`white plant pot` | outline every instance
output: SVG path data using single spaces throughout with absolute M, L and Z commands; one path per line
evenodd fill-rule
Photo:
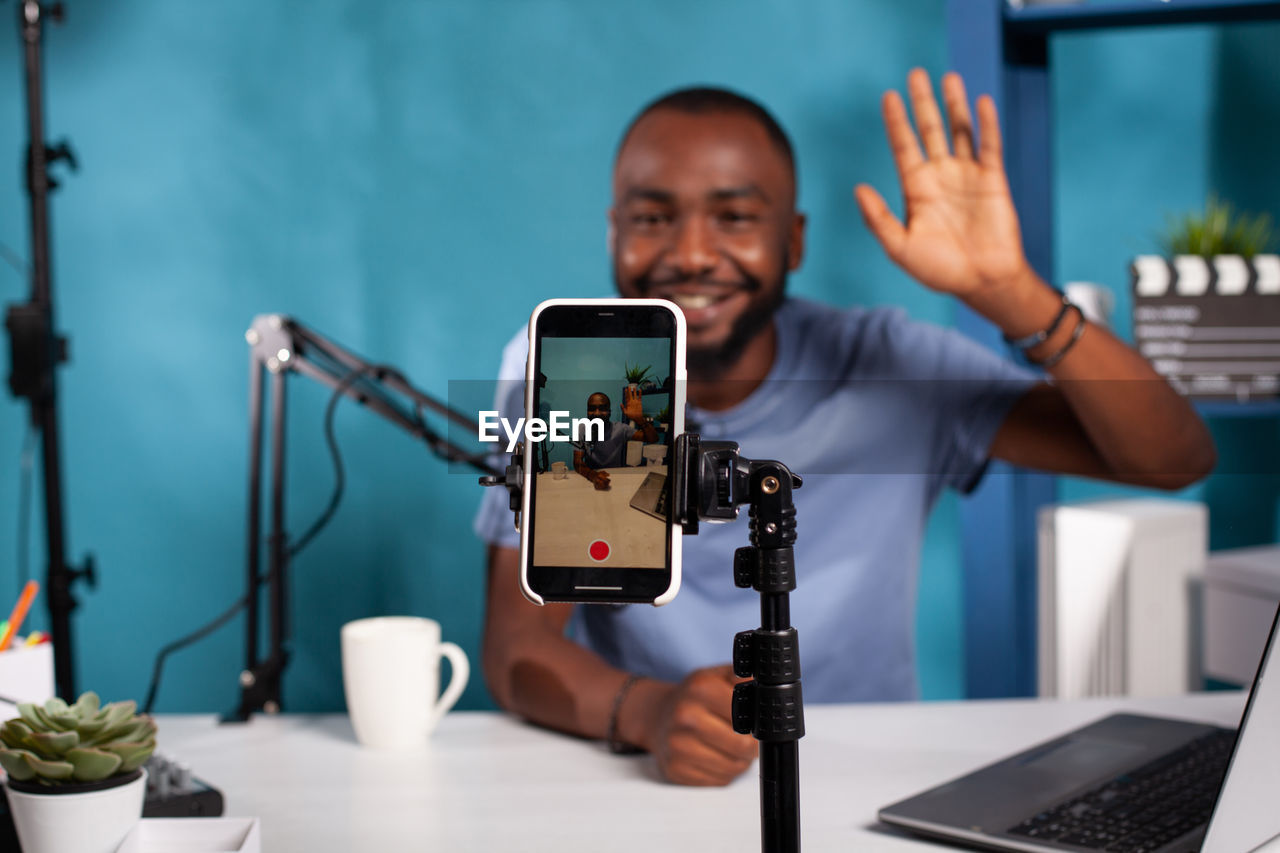
M 141 817 L 145 796 L 147 775 L 144 768 L 139 777 L 129 782 L 106 789 L 72 793 L 31 793 L 15 790 L 11 784 L 6 784 L 7 798 L 23 853 L 114 853 Z

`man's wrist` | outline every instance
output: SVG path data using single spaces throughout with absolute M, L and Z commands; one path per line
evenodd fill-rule
M 1049 327 L 1062 305 L 1061 295 L 1041 279 L 1030 267 L 1026 266 L 1017 274 L 1004 283 L 985 289 L 965 300 L 970 308 L 993 323 L 1008 339 L 1020 339 Z
M 654 679 L 641 677 L 633 683 L 617 709 L 614 736 L 617 741 L 637 747 L 650 753 L 653 749 L 654 733 L 662 704 L 670 692 L 675 689 L 673 685 Z

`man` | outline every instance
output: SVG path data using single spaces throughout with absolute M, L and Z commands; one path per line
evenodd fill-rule
M 916 695 L 912 631 L 916 571 L 926 515 L 942 488 L 972 489 L 992 456 L 1022 466 L 1174 489 L 1207 474 L 1216 459 L 1207 431 L 1191 409 L 1138 355 L 1074 310 L 1031 269 L 1022 251 L 1018 223 L 1003 170 L 997 115 L 990 97 L 979 98 L 977 140 L 962 83 L 954 73 L 942 79 L 948 131 L 925 72 L 916 69 L 907 80 L 918 136 L 897 93 L 886 93 L 881 108 L 905 201 L 905 220 L 897 220 L 876 190 L 862 184 L 854 191 L 864 219 L 891 259 L 928 288 L 953 295 L 991 321 L 1046 369 L 1050 385 L 951 331 L 911 322 L 896 310 L 834 309 L 784 296 L 785 279 L 803 260 L 806 218 L 796 210 L 793 154 L 784 133 L 759 105 L 720 90 L 686 90 L 659 100 L 642 112 L 625 134 L 615 162 L 610 237 L 617 288 L 622 295 L 668 297 L 683 308 L 689 329 L 689 416 L 704 437 L 737 440 L 749 458 L 778 458 L 806 479 L 798 492 L 797 590 L 791 596 L 792 622 L 800 632 L 807 700 L 910 699 Z M 746 537 L 735 525 L 710 526 L 685 541 L 681 596 L 665 607 L 533 607 L 518 593 L 518 553 L 494 531 L 509 521 L 495 495 L 476 522 L 491 543 L 484 665 L 492 692 L 502 706 L 543 725 L 652 752 L 665 779 L 685 784 L 725 784 L 750 766 L 756 743 L 733 732 L 728 717 L 733 678 L 726 664 L 732 633 L 758 625 L 755 598 L 732 587 L 731 553 Z M 504 354 L 504 374 L 516 373 L 525 356 L 516 343 Z
M 611 401 L 605 393 L 597 392 L 590 395 L 587 402 L 588 420 L 601 422 L 603 426 L 603 439 L 598 441 L 586 441 L 575 445 L 573 456 L 574 470 L 592 483 L 597 490 L 607 490 L 610 484 L 609 473 L 600 469 L 624 466 L 627 443 L 639 432 L 645 442 L 653 443 L 658 441 L 657 429 L 643 413 L 641 395 L 628 386 L 624 391 L 623 413 L 627 420 L 639 425 L 635 426 L 629 423 L 611 421 Z M 597 429 L 593 423 L 591 429 Z

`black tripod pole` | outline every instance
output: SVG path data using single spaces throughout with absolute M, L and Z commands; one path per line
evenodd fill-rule
M 735 636 L 733 661 L 736 675 L 754 679 L 735 686 L 732 714 L 735 730 L 760 740 L 760 785 L 762 850 L 766 853 L 798 853 L 800 846 L 798 743 L 804 732 L 797 631 L 790 625 L 789 592 L 796 588 L 793 547 L 796 536 L 796 512 L 792 499 L 792 487 L 800 482 L 780 462 L 750 462 L 749 496 L 751 545 L 735 552 L 734 577 L 736 586 L 755 589 L 760 593 L 761 627 Z
M 93 560 L 88 559 L 83 570 L 70 567 L 65 558 L 56 385 L 56 367 L 67 358 L 67 341 L 56 333 L 53 306 L 48 207 L 48 194 L 58 186 L 48 173 L 48 166 L 63 158 L 74 168 L 74 157 L 65 142 L 49 147 L 44 141 L 41 45 L 45 7 L 34 0 L 25 0 L 18 5 L 20 31 L 23 42 L 29 134 L 25 181 L 30 198 L 32 290 L 29 302 L 10 306 L 6 318 L 12 348 L 10 387 L 15 396 L 29 398 L 33 426 L 40 431 L 48 565 L 45 595 L 51 618 L 56 693 L 66 699 L 75 699 L 71 615 L 77 605 L 72 590 L 74 582 L 82 576 L 93 582 Z M 49 10 L 55 19 L 61 16 L 60 5 Z
M 730 441 L 703 441 L 695 432 L 677 435 L 671 455 L 672 517 L 684 535 L 697 535 L 701 522 L 726 522 L 736 519 L 741 504 L 750 504 L 750 546 L 737 549 L 734 555 L 734 583 L 740 588 L 755 588 L 760 594 L 761 628 L 738 633 L 734 638 L 733 665 L 736 676 L 752 679 L 735 685 L 731 714 L 734 730 L 742 734 L 752 734 L 760 743 L 760 812 L 762 853 L 798 853 L 800 846 L 798 744 L 804 729 L 797 630 L 790 626 L 789 593 L 797 587 L 793 547 L 796 537 L 796 511 L 791 494 L 803 480 L 778 461 L 752 461 L 739 454 L 739 445 Z M 511 511 L 519 512 L 524 481 L 521 451 L 517 451 L 503 476 L 493 475 L 480 478 L 481 486 L 504 486 L 509 491 Z

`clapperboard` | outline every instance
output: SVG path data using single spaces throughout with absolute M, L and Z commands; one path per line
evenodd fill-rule
M 1134 342 L 1140 353 L 1182 394 L 1196 399 L 1226 401 L 1274 400 L 1280 397 L 1280 255 L 1258 255 L 1248 260 L 1240 256 L 1224 255 L 1211 258 L 1179 255 L 1171 260 L 1158 256 L 1138 256 L 1132 264 Z

